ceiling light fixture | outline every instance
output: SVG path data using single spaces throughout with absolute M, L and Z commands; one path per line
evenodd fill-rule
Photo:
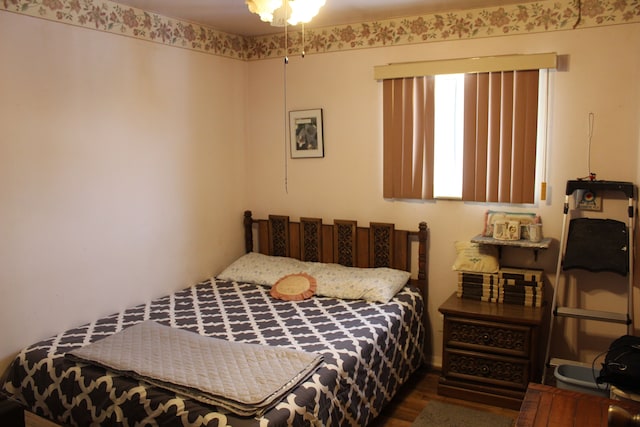
M 301 42 L 302 44 L 301 55 L 303 59 L 305 56 L 305 24 L 318 14 L 320 8 L 324 5 L 326 0 L 244 0 L 250 12 L 259 15 L 262 21 L 271 23 L 271 26 L 284 27 L 284 73 L 283 77 L 284 99 L 284 127 L 285 131 L 284 144 L 284 183 L 285 191 L 288 195 L 288 181 L 287 130 L 287 69 L 289 49 L 289 38 L 287 32 L 288 25 L 294 26 L 302 23 L 302 33 Z
M 259 15 L 262 21 L 269 22 L 275 26 L 297 25 L 301 23 L 308 23 L 318 13 L 320 8 L 324 5 L 326 0 L 245 0 L 250 12 Z

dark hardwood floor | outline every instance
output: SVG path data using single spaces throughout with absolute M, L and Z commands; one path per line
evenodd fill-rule
M 516 419 L 518 415 L 518 411 L 447 397 L 437 395 L 437 385 L 440 372 L 425 367 L 416 372 L 412 377 L 402 388 L 398 394 L 390 404 L 385 408 L 381 414 L 369 427 L 410 427 L 413 421 L 431 399 L 466 406 L 471 408 L 503 415 Z

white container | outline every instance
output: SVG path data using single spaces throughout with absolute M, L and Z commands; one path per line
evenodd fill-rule
M 540 242 L 542 239 L 542 225 L 540 224 L 528 224 L 527 227 L 528 235 L 528 239 L 532 242 Z
M 554 375 L 556 379 L 556 384 L 558 388 L 575 391 L 605 397 L 609 397 L 610 393 L 608 384 L 596 384 L 594 372 L 592 368 L 584 366 L 570 365 L 565 365 L 556 366 Z
M 496 221 L 494 224 L 493 238 L 499 240 L 520 240 L 520 225 L 519 221 Z

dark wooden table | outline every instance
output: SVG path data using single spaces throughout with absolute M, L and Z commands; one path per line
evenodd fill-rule
M 516 422 L 516 427 L 562 427 L 566 426 L 593 427 L 608 427 L 608 413 L 609 405 L 616 405 L 625 409 L 634 414 L 640 413 L 640 403 L 625 401 L 613 400 L 603 397 L 558 388 L 539 384 L 531 383 L 529 385 Z

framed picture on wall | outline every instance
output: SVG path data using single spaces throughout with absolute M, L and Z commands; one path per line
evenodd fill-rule
M 323 118 L 322 109 L 312 109 L 308 110 L 289 111 L 290 127 L 290 144 L 291 158 L 320 158 L 324 157 L 323 122 Z

